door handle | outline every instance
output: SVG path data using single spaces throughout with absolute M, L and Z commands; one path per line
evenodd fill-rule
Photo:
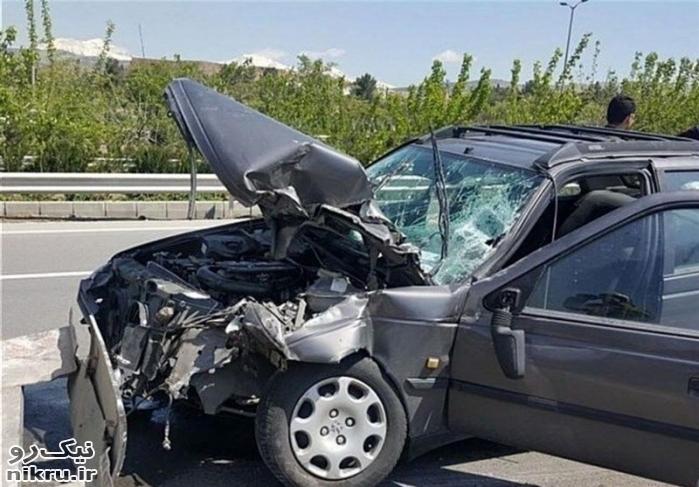
M 688 388 L 688 394 L 693 397 L 698 398 L 699 398 L 699 377 L 693 377 L 689 379 Z

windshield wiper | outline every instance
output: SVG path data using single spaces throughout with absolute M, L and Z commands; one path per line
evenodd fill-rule
M 438 225 L 440 235 L 442 240 L 440 259 L 430 273 L 432 276 L 438 271 L 442 263 L 448 254 L 449 225 L 450 221 L 449 214 L 449 205 L 446 187 L 443 163 L 434 133 L 431 129 L 430 134 L 430 139 L 432 147 L 433 157 L 433 163 L 435 179 L 435 191 L 439 206 Z

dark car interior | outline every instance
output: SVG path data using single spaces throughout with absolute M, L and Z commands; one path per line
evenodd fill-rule
M 558 190 L 556 201 L 551 201 L 541 216 L 532 228 L 528 236 L 506 265 L 513 263 L 552 241 L 552 226 L 555 215 L 556 227 L 555 237 L 558 238 L 571 232 L 620 207 L 624 206 L 649 193 L 645 179 L 641 173 L 626 173 L 628 174 L 588 176 L 571 180 Z

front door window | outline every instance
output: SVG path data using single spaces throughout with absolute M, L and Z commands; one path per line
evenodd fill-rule
M 526 302 L 526 308 L 580 314 L 699 330 L 699 322 L 694 318 L 699 309 L 699 208 L 671 210 L 652 214 L 625 224 L 555 260 L 529 273 L 517 281 L 520 288 L 530 290 Z

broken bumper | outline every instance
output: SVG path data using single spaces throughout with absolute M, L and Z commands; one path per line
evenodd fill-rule
M 77 300 L 83 313 L 85 326 L 71 315 L 71 324 L 79 338 L 76 358 L 78 369 L 69 379 L 68 390 L 70 401 L 70 413 L 74 436 L 80 445 L 91 440 L 95 452 L 94 456 L 86 462 L 85 468 L 97 470 L 98 474 L 90 485 L 97 486 L 112 486 L 123 465 L 126 450 L 127 428 L 125 411 L 119 390 L 119 381 L 110 361 L 105 343 L 94 317 L 90 311 L 87 297 L 82 287 Z

